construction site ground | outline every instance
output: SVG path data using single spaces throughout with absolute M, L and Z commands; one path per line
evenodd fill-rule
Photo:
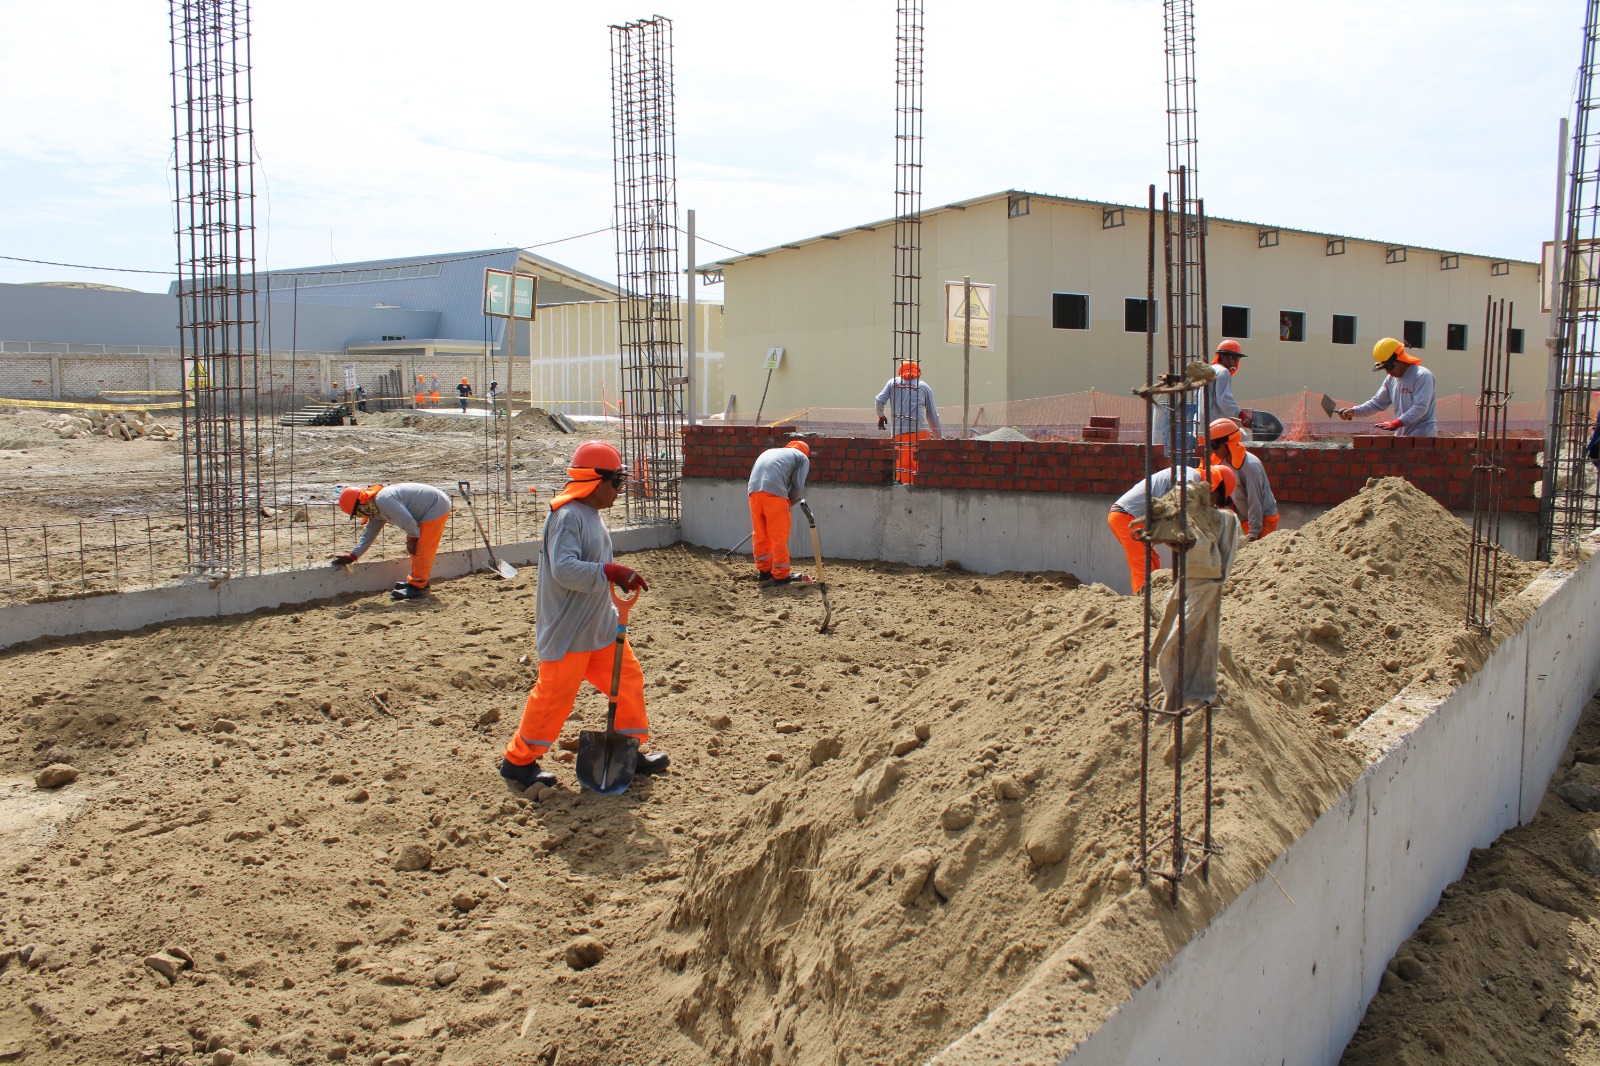
M 1426 496 L 1391 478 L 1307 525 L 1243 548 L 1224 602 L 1214 802 L 1218 856 L 1208 883 L 1185 881 L 1178 906 L 1141 882 L 1137 869 L 1141 601 L 1055 573 L 983 575 L 882 564 L 829 563 L 834 628 L 823 635 L 816 587 L 759 588 L 745 559 L 682 546 L 626 556 L 652 583 L 631 618 L 652 718 L 651 746 L 672 754 L 673 770 L 612 799 L 578 791 L 569 759 L 578 728 L 603 722 L 604 697 L 587 690 L 555 756 L 556 789 L 511 793 L 494 771 L 533 678 L 534 574 L 452 580 L 416 604 L 365 596 L 104 638 L 45 640 L 0 654 L 0 1059 L 47 1063 L 273 1061 L 407 1063 L 914 1063 L 958 1038 L 1025 982 L 1040 959 L 1065 950 L 1078 976 L 1072 1009 L 1033 1028 L 1058 1040 L 1088 1034 L 1333 802 L 1368 757 L 1351 731 L 1403 687 L 1442 694 L 1476 669 L 1490 645 L 1462 628 L 1467 530 Z M 146 495 L 177 492 L 138 441 L 26 445 L 34 474 L 4 466 L 15 508 L 133 505 L 141 495 L 105 482 L 145 478 Z M 412 434 L 400 448 L 329 429 L 316 479 L 453 481 L 450 462 Z M 1529 607 L 1516 598 L 1538 567 L 1504 560 L 1499 634 L 1516 630 Z M 1600 920 L 1594 878 L 1570 874 L 1564 913 Z M 1561 1053 L 1570 1061 L 1600 1061 L 1600 1034 L 1578 1023 Z M 528 459 L 563 466 L 572 441 L 553 432 Z M 1555 987 L 1544 969 L 1517 971 L 1576 1003 L 1581 976 Z M 80 776 L 59 788 L 37 788 L 37 773 L 70 764 Z

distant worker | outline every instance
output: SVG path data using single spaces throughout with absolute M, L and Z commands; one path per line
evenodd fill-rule
M 367 394 L 364 386 L 358 384 L 354 393 L 356 410 L 362 413 L 368 413 Z
M 1214 377 L 1207 389 L 1209 395 L 1210 413 L 1213 419 L 1226 417 L 1236 420 L 1241 426 L 1250 426 L 1252 418 L 1251 412 L 1241 407 L 1233 396 L 1232 379 L 1240 370 L 1242 359 L 1247 357 L 1237 339 L 1225 339 L 1217 347 L 1214 359 L 1208 367 Z
M 912 483 L 916 468 L 915 451 L 920 440 L 942 436 L 942 430 L 931 387 L 921 380 L 920 366 L 916 362 L 907 361 L 902 364 L 896 377 L 890 379 L 875 399 L 878 429 L 886 429 L 893 418 L 892 434 L 896 445 L 896 482 Z M 885 413 L 886 403 L 891 413 Z
M 414 407 L 421 408 L 425 405 L 426 397 L 425 379 L 422 375 L 418 375 L 416 382 L 414 394 Z
M 1357 415 L 1372 414 L 1393 407 L 1396 418 L 1376 424 L 1376 428 L 1393 431 L 1399 436 L 1432 437 L 1438 435 L 1435 408 L 1436 389 L 1434 375 L 1409 353 L 1404 343 L 1393 338 L 1384 338 L 1375 345 L 1373 351 L 1374 371 L 1382 370 L 1388 375 L 1372 399 L 1353 407 L 1337 409 L 1335 413 L 1347 422 Z
M 472 394 L 472 388 L 467 378 L 463 378 L 456 387 L 459 399 L 460 407 L 463 414 L 467 412 L 469 399 Z
M 747 487 L 753 532 L 753 548 L 758 582 L 780 585 L 806 580 L 805 575 L 791 572 L 789 546 L 792 506 L 804 497 L 811 453 L 809 445 L 801 440 L 791 440 L 783 447 L 765 449 L 753 464 Z
M 392 522 L 404 531 L 406 550 L 411 559 L 409 579 L 395 584 L 390 596 L 397 600 L 418 599 L 426 594 L 432 567 L 452 505 L 448 494 L 430 485 L 415 483 L 401 483 L 389 486 L 372 485 L 365 489 L 350 487 L 344 488 L 337 501 L 340 509 L 366 526 L 353 550 L 333 557 L 333 566 L 346 566 L 360 558 L 375 541 L 385 525 Z
M 1218 418 L 1209 425 L 1208 439 L 1213 463 L 1227 465 L 1237 476 L 1237 488 L 1229 491 L 1240 518 L 1243 531 L 1251 541 L 1258 540 L 1276 530 L 1279 525 L 1278 508 L 1263 463 L 1244 446 L 1241 428 L 1232 418 Z
M 1141 479 L 1112 505 L 1108 518 L 1108 523 L 1113 534 L 1124 549 L 1129 568 L 1133 594 L 1141 592 L 1146 584 L 1147 574 L 1161 568 L 1161 561 L 1151 545 L 1137 536 L 1144 530 L 1146 515 L 1146 496 L 1145 481 Z M 1149 478 L 1149 499 L 1153 501 L 1169 493 L 1175 484 L 1172 468 L 1154 472 Z M 1200 479 L 1200 473 L 1191 467 L 1183 467 L 1185 481 L 1196 481 Z
M 627 592 L 648 590 L 646 580 L 632 568 L 613 562 L 612 540 L 600 513 L 613 505 L 627 481 L 619 451 L 607 442 L 592 440 L 579 445 L 567 470 L 568 482 L 551 503 L 551 513 L 543 529 L 536 593 L 535 632 L 538 663 L 536 680 L 526 702 L 517 731 L 506 745 L 498 773 L 517 788 L 554 785 L 557 777 L 537 762 L 559 738 L 585 680 L 610 697 L 618 616 L 609 588 L 613 583 Z M 624 641 L 615 723 L 616 732 L 646 742 L 649 733 L 642 672 L 630 641 Z M 639 752 L 635 771 L 652 775 L 668 768 L 668 754 Z
M 490 381 L 487 392 L 490 403 L 493 404 L 497 399 L 499 390 L 497 381 Z

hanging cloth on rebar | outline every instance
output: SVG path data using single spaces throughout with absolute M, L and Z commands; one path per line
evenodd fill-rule
M 1242 531 L 1237 516 L 1230 510 L 1210 511 L 1216 521 L 1191 521 L 1191 531 L 1196 541 L 1187 554 L 1186 600 L 1182 638 L 1183 680 L 1181 699 L 1178 694 L 1179 648 L 1179 587 L 1173 586 L 1153 643 L 1165 698 L 1164 709 L 1175 712 L 1188 703 L 1210 703 L 1217 699 L 1217 682 L 1221 594 Z M 1191 517 L 1203 509 L 1191 506 Z

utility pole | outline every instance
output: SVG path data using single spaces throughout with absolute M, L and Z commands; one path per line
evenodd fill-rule
M 963 278 L 963 403 L 961 440 L 968 439 L 968 414 L 970 399 L 970 353 L 971 297 L 972 293 L 970 274 Z
M 686 308 L 687 312 L 684 417 L 685 425 L 695 424 L 695 384 L 697 305 L 696 246 L 696 214 L 694 209 L 687 209 L 687 227 Z

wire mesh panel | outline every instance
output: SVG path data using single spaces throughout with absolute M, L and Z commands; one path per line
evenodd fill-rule
M 633 482 L 625 504 L 630 520 L 648 522 L 679 521 L 685 374 L 679 299 L 680 278 L 675 173 L 675 119 L 671 20 L 659 16 L 611 28 L 615 198 L 621 363 L 622 452 Z
M 1473 515 L 1466 625 L 1486 633 L 1493 629 L 1499 553 L 1501 483 L 1503 479 L 1509 393 L 1506 334 L 1512 327 L 1513 306 L 1491 298 L 1487 299 L 1481 378 L 1478 427 L 1473 466 Z
M 1595 124 L 1596 92 L 1597 42 L 1600 38 L 1600 0 L 1587 0 L 1576 112 L 1572 133 L 1566 223 L 1558 301 L 1552 312 L 1560 316 L 1560 328 L 1553 342 L 1552 399 L 1541 504 L 1538 555 L 1544 560 L 1596 525 L 1600 515 L 1600 500 L 1588 462 L 1587 447 L 1592 430 L 1591 386 L 1600 320 L 1600 277 L 1594 269 L 1600 243 L 1600 130 Z
M 923 105 L 923 5 L 920 0 L 900 0 L 897 16 L 896 128 L 896 176 L 893 275 L 893 342 L 891 378 L 905 362 L 920 367 L 921 252 Z M 913 442 L 923 429 L 923 413 L 920 403 L 895 404 L 892 431 L 898 436 L 910 436 Z M 909 482 L 914 468 L 914 448 L 897 448 L 896 481 Z M 910 419 L 896 418 L 902 406 L 910 408 Z
M 175 186 L 180 350 L 183 362 L 183 437 L 187 555 L 191 573 L 240 574 L 260 569 L 260 481 L 257 400 L 257 312 L 249 0 L 170 0 L 174 101 Z

